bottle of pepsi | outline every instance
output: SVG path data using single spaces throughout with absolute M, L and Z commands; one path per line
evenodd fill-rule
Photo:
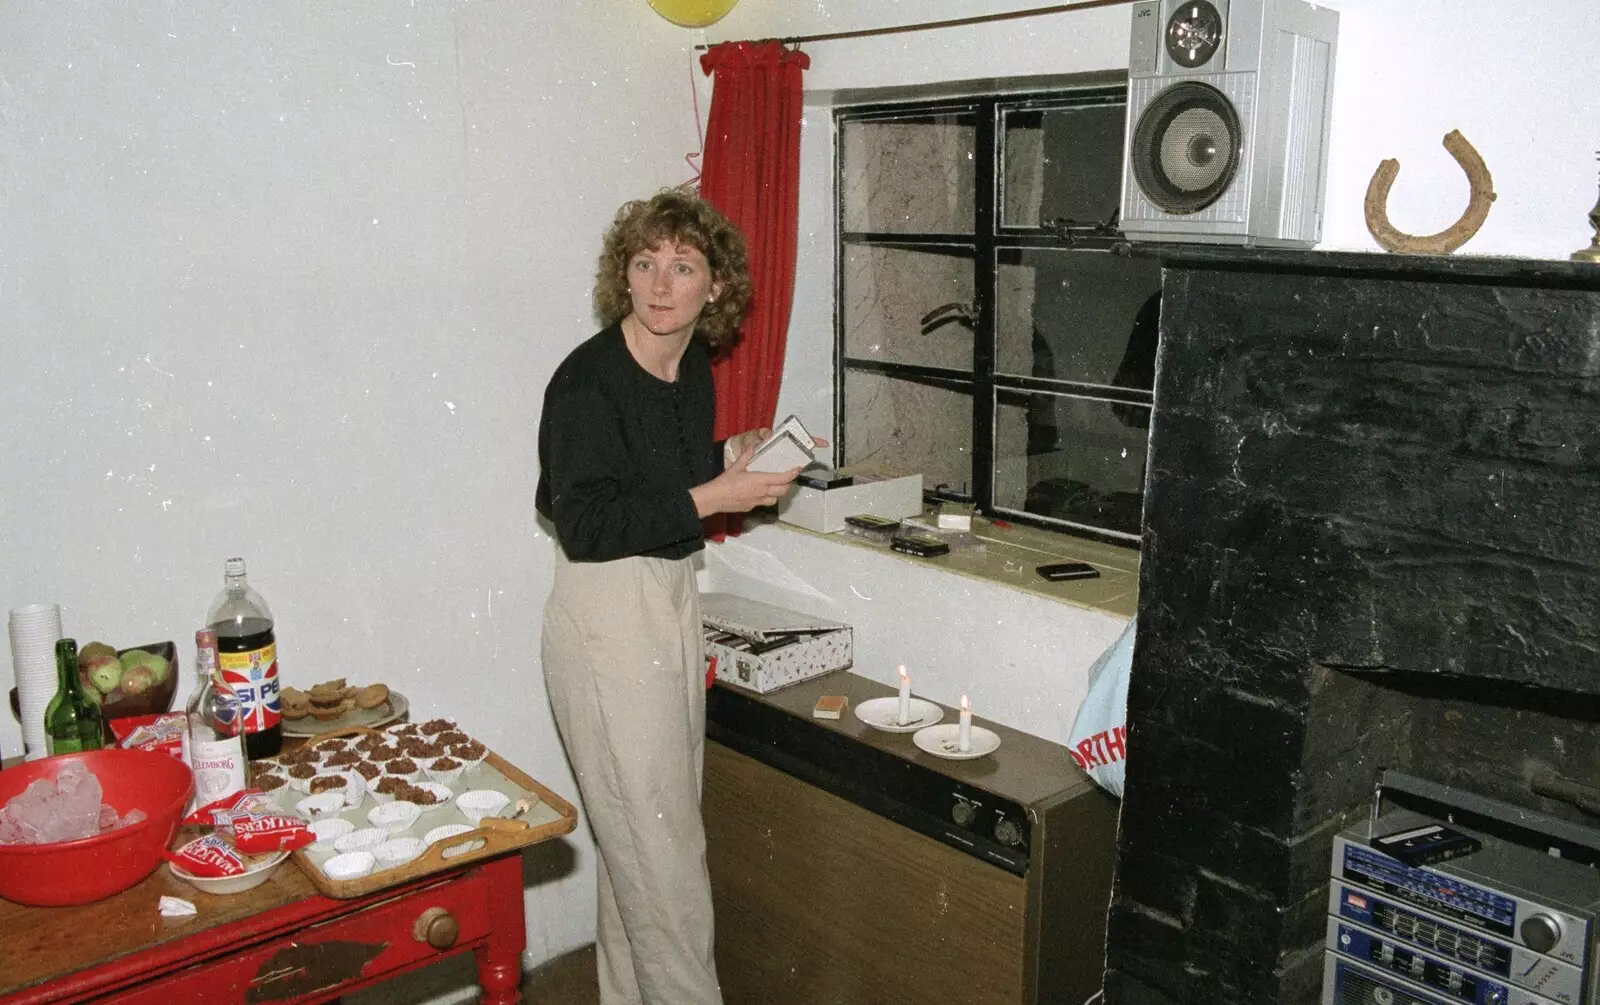
M 282 727 L 278 669 L 273 617 L 263 597 L 247 584 L 244 559 L 231 557 L 224 562 L 225 584 L 206 616 L 207 627 L 216 633 L 218 673 L 238 700 L 237 713 L 247 755 L 252 760 L 276 755 L 282 747 Z

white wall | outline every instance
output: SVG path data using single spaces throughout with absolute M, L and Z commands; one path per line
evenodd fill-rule
M 0 602 L 60 602 L 69 635 L 124 645 L 174 638 L 192 666 L 191 637 L 219 585 L 222 558 L 239 553 L 277 614 L 284 680 L 301 686 L 336 675 L 388 682 L 411 698 L 414 715 L 451 714 L 513 762 L 575 800 L 575 790 L 549 715 L 538 661 L 538 618 L 551 576 L 551 542 L 534 526 L 535 432 L 545 379 L 568 349 L 595 329 L 588 300 L 600 235 L 620 201 L 689 177 L 681 156 L 697 147 L 688 66 L 696 36 L 654 16 L 643 3 L 303 1 L 174 4 L 167 0 L 21 0 L 0 7 L 0 401 Z M 577 871 L 528 891 L 530 956 L 535 962 L 593 938 L 590 842 L 582 830 L 571 840 Z M 20 753 L 20 731 L 0 714 L 0 751 Z M 0 691 L 11 686 L 9 649 L 0 661 Z

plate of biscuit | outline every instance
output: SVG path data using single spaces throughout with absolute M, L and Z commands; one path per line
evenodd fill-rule
M 400 719 L 409 711 L 409 703 L 404 696 L 381 683 L 362 685 L 350 684 L 343 677 L 319 683 L 306 690 L 290 687 L 280 689 L 284 736 L 309 737 L 352 726 L 380 727 Z

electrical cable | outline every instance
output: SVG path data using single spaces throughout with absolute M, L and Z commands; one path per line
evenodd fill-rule
M 684 183 L 684 186 L 694 186 L 697 191 L 702 175 L 701 167 L 695 162 L 703 157 L 705 148 L 704 126 L 702 122 L 698 104 L 698 94 L 696 86 L 695 69 L 698 58 L 691 55 L 689 70 L 694 116 L 699 142 L 699 149 L 685 154 L 684 158 L 694 176 Z

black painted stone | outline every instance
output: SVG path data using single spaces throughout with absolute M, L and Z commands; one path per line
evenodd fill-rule
M 1164 247 L 1163 307 L 1142 548 L 1139 634 L 1128 698 L 1129 741 L 1116 893 L 1109 924 L 1106 1005 L 1234 1000 L 1295 1005 L 1316 1001 L 1331 837 L 1365 809 L 1377 769 L 1394 767 L 1569 817 L 1577 811 L 1527 791 L 1535 768 L 1577 777 L 1600 756 L 1600 675 L 1593 668 L 1600 635 L 1600 351 L 1600 270 L 1571 263 Z

